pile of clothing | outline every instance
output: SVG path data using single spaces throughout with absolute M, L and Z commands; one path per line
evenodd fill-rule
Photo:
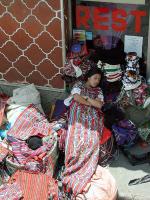
M 85 75 L 87 72 L 89 70 L 96 65 L 95 64 L 92 60 L 91 62 L 90 58 L 91 52 L 88 52 L 86 44 L 74 43 L 73 43 L 67 55 L 66 61 L 64 66 L 63 71 L 62 77 L 65 81 L 67 85 L 71 84 L 71 86 L 78 80 L 83 80 Z
M 106 104 L 104 110 L 104 115 L 105 125 L 109 130 L 113 131 L 116 141 L 119 146 L 129 145 L 135 142 L 138 137 L 148 143 L 150 142 L 150 116 L 149 118 L 150 112 L 150 89 L 144 80 L 144 78 L 140 74 L 140 58 L 138 57 L 136 52 L 129 52 L 125 58 L 125 63 L 123 68 L 121 64 L 113 65 L 112 64 L 116 64 L 114 60 L 112 59 L 112 63 L 108 65 L 107 61 L 111 62 L 110 58 L 105 57 L 105 62 L 100 60 L 97 63 L 98 67 L 104 72 L 104 76 L 102 84 L 103 93 L 105 98 L 105 102 Z M 114 75 L 111 81 L 110 77 L 111 73 L 116 73 L 116 80 Z M 118 110 L 118 107 L 124 114 L 124 118 Z
M 123 110 L 116 104 L 105 104 L 102 109 L 104 114 L 104 121 L 105 127 L 109 129 L 112 133 L 118 146 L 120 147 L 124 147 L 126 148 L 134 145 L 136 142 L 138 135 L 138 131 L 136 127 L 133 122 L 127 119 Z
M 120 38 L 119 38 L 112 36 L 106 36 L 100 35 L 95 38 L 93 42 L 94 44 L 94 50 L 90 57 L 90 60 L 97 64 L 97 66 L 101 69 L 104 74 L 102 78 L 101 87 L 103 91 L 104 97 L 106 103 L 110 102 L 115 102 L 116 98 L 119 94 L 121 90 L 122 86 L 122 81 L 121 81 L 123 73 L 123 68 L 125 61 L 124 45 L 123 44 Z
M 128 53 L 126 59 L 127 63 L 125 72 L 123 78 L 122 83 L 123 81 L 123 86 L 120 94 L 118 97 L 117 101 L 116 101 L 125 112 L 126 116 L 126 118 L 130 120 L 135 124 L 138 129 L 139 137 L 140 135 L 141 139 L 148 143 L 150 142 L 150 93 L 150 89 L 139 72 L 139 59 L 136 53 L 134 52 L 130 52 L 132 53 Z
M 13 92 L 13 96 L 9 98 L 4 95 L 1 95 L 0 100 L 1 111 L 0 114 L 0 160 L 0 173 L 2 181 L 2 185 L 0 188 L 0 199 L 7 200 L 25 199 L 26 200 L 30 199 L 31 200 L 43 199 L 47 200 L 51 195 L 51 199 L 58 200 L 58 187 L 57 183 L 53 178 L 55 170 L 58 157 L 58 149 L 57 145 L 58 143 L 57 134 L 54 128 L 54 125 L 48 121 L 43 111 L 40 101 L 40 95 L 33 84 L 14 90 Z M 39 189 L 39 188 L 43 187 L 43 190 Z M 27 94 L 31 94 L 30 96 Z
M 18 200 L 22 199 L 27 200 L 47 200 L 49 199 L 54 200 L 58 200 L 58 189 L 57 184 L 54 179 L 47 175 L 42 173 L 30 173 L 26 171 L 22 170 L 19 170 L 13 174 L 8 183 L 3 184 L 0 188 L 0 199 L 3 200 Z
M 121 64 L 116 64 L 114 65 L 102 62 L 100 59 L 97 64 L 98 68 L 100 68 L 102 71 L 104 75 L 102 79 L 102 83 L 101 85 L 103 92 L 105 100 L 106 103 L 111 102 L 115 102 L 117 97 L 121 90 L 122 84 L 122 80 L 121 82 L 123 72 L 122 71 Z
M 135 52 L 131 52 L 127 54 L 126 59 L 127 65 L 126 63 L 125 72 L 123 77 L 123 81 L 124 89 L 127 90 L 131 90 L 136 88 L 141 85 L 141 77 L 139 73 L 139 58 Z
M 120 64 L 115 65 L 111 65 L 107 63 L 102 63 L 104 62 L 99 61 L 97 64 L 100 69 L 104 72 L 104 76 L 105 76 L 107 81 L 110 82 L 114 82 L 120 80 L 122 76 L 122 72 Z
M 110 103 L 105 105 L 104 111 L 105 119 L 105 126 L 113 131 L 116 141 L 119 146 L 125 146 L 125 145 L 129 146 L 133 144 L 137 141 L 137 137 L 143 140 L 148 143 L 150 142 L 150 116 L 150 89 L 148 85 L 144 82 L 144 78 L 140 75 L 140 71 L 139 58 L 136 52 L 129 52 L 126 56 L 126 63 L 122 79 L 121 78 L 122 83 L 122 87 L 120 93 L 117 97 L 116 101 Z M 104 66 L 99 60 L 98 65 Z

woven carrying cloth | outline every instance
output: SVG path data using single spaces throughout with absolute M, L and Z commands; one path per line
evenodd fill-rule
M 8 135 L 11 135 L 18 139 L 25 140 L 31 136 L 40 134 L 43 136 L 47 136 L 50 132 L 52 130 L 52 126 L 51 125 L 47 120 L 44 115 L 40 113 L 40 112 L 34 105 L 30 105 L 25 109 L 17 119 L 15 123 L 12 128 L 8 131 Z
M 12 177 L 13 181 L 17 181 L 16 182 L 20 187 L 23 193 L 23 200 L 48 200 L 50 196 L 50 194 L 53 198 L 53 200 L 58 200 L 58 191 L 57 184 L 54 179 L 46 175 L 41 173 L 35 174 L 30 173 L 23 171 L 17 171 Z

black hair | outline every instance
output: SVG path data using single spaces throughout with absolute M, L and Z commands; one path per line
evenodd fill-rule
M 90 69 L 85 76 L 85 79 L 88 80 L 88 78 L 89 78 L 94 75 L 97 74 L 102 75 L 102 71 L 98 68 L 96 67 L 94 67 Z
M 30 149 L 35 150 L 39 148 L 43 145 L 42 142 L 42 138 L 38 136 L 30 136 L 26 141 L 27 144 Z
M 104 76 L 102 71 L 100 70 L 102 69 L 98 69 L 100 68 L 93 66 L 95 67 L 93 67 L 86 73 L 85 78 L 84 80 L 87 81 L 88 79 L 89 78 L 94 75 L 97 74 L 101 75 L 101 79 L 99 84 L 98 87 L 101 87 L 102 83 L 104 77 L 102 76 Z

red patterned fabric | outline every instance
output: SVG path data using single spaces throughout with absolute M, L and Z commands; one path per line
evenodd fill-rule
M 40 173 L 36 174 L 32 174 L 24 171 L 17 171 L 13 176 L 12 178 L 20 187 L 23 193 L 23 200 L 48 200 L 50 195 L 54 196 L 53 197 L 53 200 L 58 200 L 58 189 L 56 181 L 48 176 L 44 174 Z
M 100 143 L 101 145 L 105 143 L 109 138 L 110 140 L 110 138 L 112 135 L 111 131 L 105 127 L 103 129 L 103 133 L 101 139 L 100 138 Z
M 53 135 L 51 135 L 45 138 L 44 137 L 43 145 L 39 148 L 35 150 L 30 149 L 26 143 L 25 141 L 21 141 L 19 140 L 11 143 L 12 149 L 13 157 L 7 159 L 7 160 L 24 168 L 25 170 L 36 173 L 39 172 L 45 173 L 51 176 L 53 175 L 57 158 L 57 138 Z
M 71 59 L 67 58 L 65 64 L 63 71 L 64 74 L 68 76 L 75 77 L 76 77 L 75 69 L 73 67 L 71 61 Z M 74 61 L 73 60 L 73 62 L 74 62 Z
M 65 129 L 60 129 L 58 132 L 59 136 L 58 140 L 59 144 L 59 149 L 63 151 L 65 150 L 65 142 L 67 134 L 67 130 Z
M 25 140 L 31 136 L 35 135 L 39 135 L 46 136 L 51 132 L 52 128 L 51 124 L 48 121 L 43 114 L 41 114 L 37 108 L 33 105 L 31 105 L 27 107 L 17 119 L 15 123 L 11 129 L 9 130 L 7 134 L 13 136 L 18 139 Z
M 41 162 L 42 162 L 42 158 L 47 154 L 47 150 L 46 146 L 42 146 L 39 148 L 35 150 L 30 149 L 24 141 L 17 141 L 19 142 L 15 142 L 11 143 L 12 149 L 13 154 L 17 162 L 18 163 L 22 165 L 26 165 L 28 163 L 32 161 L 33 162 L 37 161 L 39 164 L 38 163 L 39 167 Z
M 0 200 L 20 200 L 23 195 L 23 194 L 20 187 L 17 183 L 12 183 L 14 184 L 5 184 L 0 187 Z
M 66 61 L 65 65 L 63 69 L 63 73 L 68 76 L 75 77 L 76 77 L 76 73 L 74 68 L 72 64 L 72 62 L 75 66 L 80 68 L 82 72 L 82 76 L 84 76 L 94 65 L 94 63 L 92 61 L 88 60 L 86 56 L 84 57 L 67 58 Z
M 99 142 L 102 134 L 103 126 L 103 119 L 102 114 L 98 111 L 100 110 L 93 107 L 87 106 L 82 105 L 74 101 L 73 101 L 70 108 L 70 114 L 69 119 L 68 128 L 65 147 L 65 170 L 63 174 L 63 183 L 66 187 L 67 191 L 72 190 L 74 196 L 82 192 L 82 191 L 89 181 L 94 173 L 97 167 L 99 156 Z M 81 91 L 81 95 L 90 97 L 94 99 L 97 98 L 101 91 L 99 88 L 88 88 L 84 87 L 84 83 L 74 87 L 80 87 Z
M 133 90 L 133 95 L 135 99 L 137 105 L 143 105 L 147 97 L 147 93 L 146 90 L 148 87 L 149 86 L 145 84 L 141 84 L 139 87 Z
M 67 130 L 65 129 L 61 129 L 58 131 L 59 137 L 59 141 L 58 139 L 59 143 L 59 149 L 63 151 L 65 150 L 65 142 L 67 135 Z M 102 145 L 110 139 L 112 135 L 111 131 L 105 127 L 103 129 L 102 137 L 100 139 L 100 145 Z

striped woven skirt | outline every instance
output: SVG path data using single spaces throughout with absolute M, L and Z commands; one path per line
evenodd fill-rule
M 69 123 L 68 129 L 65 146 L 65 170 L 63 176 L 63 183 L 65 187 L 68 192 L 72 192 L 74 196 L 82 192 L 85 187 L 90 180 L 92 176 L 95 172 L 97 167 L 99 156 L 99 143 L 103 128 L 103 120 L 99 110 L 92 107 L 82 105 L 77 103 L 78 102 L 73 102 L 70 108 Z

